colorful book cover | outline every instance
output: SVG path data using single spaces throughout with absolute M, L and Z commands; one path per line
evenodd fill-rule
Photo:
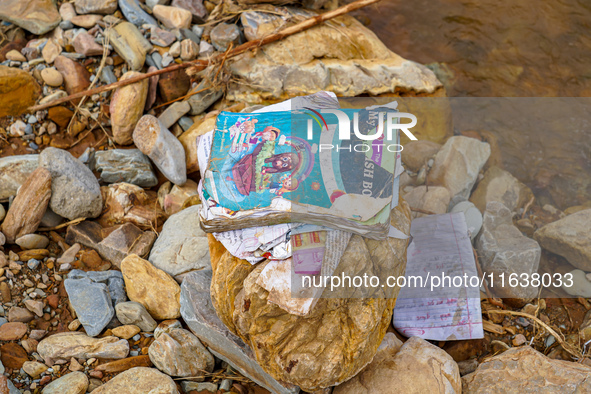
M 397 150 L 397 135 L 391 141 L 387 138 L 383 123 L 384 113 L 392 108 L 369 110 L 342 109 L 337 111 L 349 118 L 350 139 L 343 140 L 339 127 L 339 119 L 334 110 L 322 110 L 306 109 L 266 113 L 253 113 L 247 114 L 222 112 L 218 117 L 212 144 L 211 154 L 204 181 L 204 194 L 215 201 L 229 213 L 240 211 L 287 205 L 272 202 L 278 199 L 289 201 L 290 212 L 324 214 L 365 222 L 373 219 L 391 203 Z M 362 138 L 357 135 L 370 136 L 376 134 L 381 135 L 376 139 Z

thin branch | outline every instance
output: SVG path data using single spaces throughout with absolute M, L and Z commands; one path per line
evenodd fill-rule
M 202 70 L 212 63 L 216 63 L 222 61 L 225 57 L 231 58 L 248 51 L 273 42 L 281 40 L 289 36 L 303 31 L 331 19 L 348 13 L 355 10 L 380 1 L 381 0 L 357 0 L 355 2 L 345 5 L 334 10 L 312 17 L 294 25 L 281 30 L 277 33 L 269 35 L 259 40 L 250 41 L 238 46 L 232 50 L 217 55 L 210 60 L 199 59 L 179 64 L 176 64 L 163 69 L 143 74 L 142 75 L 81 92 L 57 99 L 45 104 L 33 106 L 28 109 L 29 113 L 55 106 L 75 99 L 100 93 L 138 82 L 150 77 L 190 67 L 192 67 Z
M 548 325 L 538 318 L 530 314 L 522 312 L 518 312 L 506 310 L 489 310 L 485 313 L 494 313 L 510 315 L 518 316 L 527 318 L 533 320 L 534 322 L 542 327 L 559 342 L 563 349 L 569 353 L 576 358 L 579 359 L 583 357 L 582 353 L 572 345 L 564 341 L 561 335 L 556 332 Z

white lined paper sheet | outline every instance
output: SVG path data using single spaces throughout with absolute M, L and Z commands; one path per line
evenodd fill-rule
M 450 278 L 459 277 L 473 278 L 475 284 L 479 278 L 475 262 L 471 243 L 463 212 L 427 216 L 413 220 L 411 227 L 412 242 L 408 245 L 406 276 L 407 282 L 413 282 L 412 277 L 420 277 L 425 286 L 402 287 L 394 310 L 393 325 L 404 336 L 418 336 L 424 339 L 438 340 L 483 339 L 482 316 L 481 312 L 479 286 L 466 287 L 464 279 L 461 286 L 440 286 L 435 286 L 431 291 L 431 284 L 438 284 L 434 276 L 442 277 L 442 273 Z M 460 282 L 456 278 L 456 284 Z

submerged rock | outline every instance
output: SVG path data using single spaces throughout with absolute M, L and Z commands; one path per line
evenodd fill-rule
M 525 236 L 513 225 L 511 211 L 500 202 L 488 202 L 484 216 L 482 230 L 476 242 L 476 246 L 482 269 L 486 276 L 492 273 L 494 286 L 490 286 L 496 297 L 528 299 L 537 296 L 537 287 L 531 285 L 524 287 L 509 284 L 509 277 L 524 274 L 530 275 L 538 272 L 539 263 L 541 255 L 541 249 L 537 242 Z M 504 287 L 502 285 L 501 276 L 505 276 Z
M 438 185 L 446 187 L 449 190 L 452 204 L 467 200 L 469 196 L 480 171 L 488 159 L 491 151 L 488 143 L 482 142 L 472 138 L 461 136 L 456 136 L 448 139 L 441 149 L 437 153 L 428 179 L 429 185 Z
M 534 237 L 540 244 L 545 249 L 551 252 L 565 257 L 572 265 L 585 271 L 591 271 L 591 238 L 590 233 L 591 213 L 591 209 L 585 209 L 569 215 L 559 220 L 546 225 L 535 232 Z
M 485 173 L 484 177 L 478 184 L 471 196 L 470 201 L 474 203 L 479 210 L 484 211 L 488 202 L 493 201 L 497 201 L 502 203 L 512 212 L 528 203 L 533 196 L 532 192 L 527 186 L 520 182 L 508 172 L 492 165 Z

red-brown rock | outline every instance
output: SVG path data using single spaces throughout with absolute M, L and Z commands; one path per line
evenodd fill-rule
M 23 337 L 26 333 L 28 328 L 26 324 L 18 322 L 11 322 L 3 324 L 0 328 L 0 341 L 8 341 L 17 340 Z
M 0 359 L 5 367 L 14 369 L 19 370 L 26 361 L 28 361 L 28 356 L 26 351 L 22 347 L 17 344 L 13 342 L 10 342 L 5 344 L 0 347 Z

